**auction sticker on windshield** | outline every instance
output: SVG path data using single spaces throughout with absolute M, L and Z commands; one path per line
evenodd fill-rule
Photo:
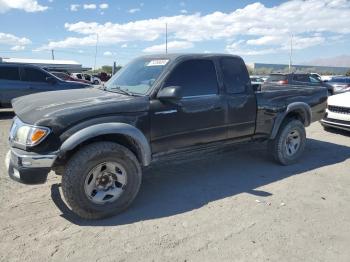
M 146 65 L 149 66 L 165 66 L 169 61 L 168 59 L 164 59 L 162 60 L 152 60 Z

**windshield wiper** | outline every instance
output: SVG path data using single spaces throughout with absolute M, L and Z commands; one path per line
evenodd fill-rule
M 120 93 L 125 94 L 130 96 L 134 96 L 134 94 L 128 91 L 123 89 L 119 86 L 116 86 L 111 88 L 107 89 L 109 90 L 116 90 Z

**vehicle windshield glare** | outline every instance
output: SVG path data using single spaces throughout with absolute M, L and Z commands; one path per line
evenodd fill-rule
M 105 88 L 107 91 L 116 92 L 120 90 L 124 93 L 137 94 L 144 95 L 152 87 L 154 83 L 160 75 L 169 61 L 169 59 L 145 58 L 139 58 L 131 62 L 124 67 L 118 72 L 105 84 Z

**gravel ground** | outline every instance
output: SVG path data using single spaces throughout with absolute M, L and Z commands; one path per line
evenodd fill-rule
M 283 167 L 273 163 L 262 145 L 243 145 L 225 152 L 208 154 L 193 161 L 156 165 L 145 172 L 142 188 L 134 204 L 124 214 L 105 220 L 89 222 L 76 218 L 65 205 L 61 197 L 60 178 L 51 173 L 47 184 L 35 186 L 27 186 L 11 181 L 6 174 L 4 164 L 0 164 L 0 261 L 188 261 L 350 261 L 350 135 L 346 133 L 329 133 L 325 131 L 316 123 L 307 129 L 308 139 L 306 152 L 300 162 L 294 166 Z M 0 110 L 0 163 L 4 162 L 5 153 L 8 149 L 7 138 L 12 116 L 11 112 Z

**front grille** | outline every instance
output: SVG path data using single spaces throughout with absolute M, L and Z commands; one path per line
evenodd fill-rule
M 350 108 L 335 106 L 328 106 L 329 111 L 336 113 L 345 114 L 350 114 Z

